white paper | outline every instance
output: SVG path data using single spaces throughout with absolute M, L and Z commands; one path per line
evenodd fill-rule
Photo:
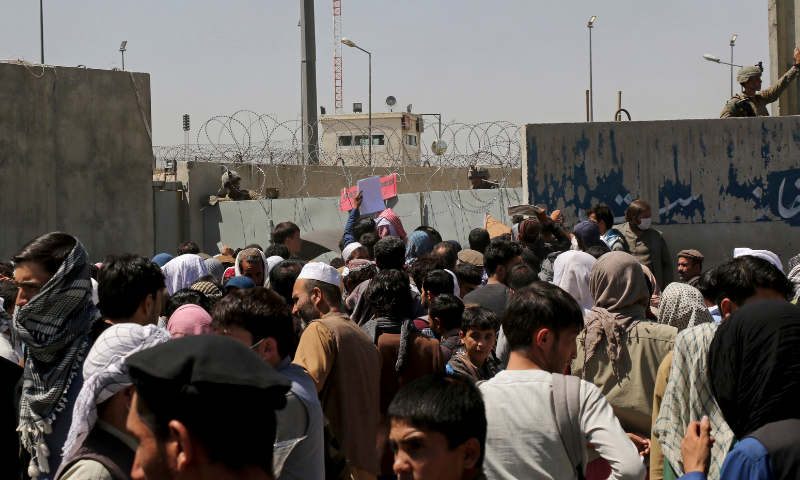
M 382 193 L 380 181 L 380 177 L 376 176 L 360 180 L 357 183 L 358 191 L 363 193 L 363 199 L 360 211 L 361 215 L 382 211 L 386 209 L 384 202 L 382 198 Z

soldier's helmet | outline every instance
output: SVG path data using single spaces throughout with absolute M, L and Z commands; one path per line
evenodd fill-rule
M 222 181 L 223 187 L 227 187 L 230 184 L 235 183 L 242 180 L 237 171 L 229 170 L 222 174 Z
M 750 78 L 762 75 L 762 71 L 756 66 L 745 66 L 738 71 L 737 76 L 737 81 L 740 85 L 748 82 Z
M 470 167 L 468 173 L 468 177 L 471 181 L 471 179 L 477 177 L 482 177 L 489 180 L 490 175 L 487 167 L 479 165 L 475 165 Z

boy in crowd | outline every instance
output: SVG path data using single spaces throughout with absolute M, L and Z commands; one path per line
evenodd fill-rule
M 393 469 L 399 480 L 411 479 L 420 480 L 486 480 L 482 468 L 487 427 L 484 402 L 478 389 L 468 380 L 439 372 L 411 382 L 398 392 L 388 410 L 391 421 L 390 441 L 394 452 Z
M 500 370 L 499 363 L 492 353 L 500 326 L 500 322 L 494 313 L 489 309 L 476 305 L 465 309 L 462 318 L 461 329 L 459 336 L 464 348 L 455 352 L 447 363 L 446 370 L 448 374 L 461 375 L 476 381 L 492 379 Z

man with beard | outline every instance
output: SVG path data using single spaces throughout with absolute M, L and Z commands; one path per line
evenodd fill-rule
M 320 262 L 314 262 L 304 266 L 294 286 L 292 294 L 293 314 L 299 316 L 308 325 L 301 338 L 295 356 L 294 363 L 304 368 L 314 382 L 325 416 L 331 423 L 331 427 L 349 462 L 354 479 L 375 479 L 379 471 L 379 459 L 376 447 L 379 413 L 381 356 L 371 338 L 341 311 L 340 275 L 335 268 Z

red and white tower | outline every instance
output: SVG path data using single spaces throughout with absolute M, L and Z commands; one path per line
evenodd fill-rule
M 341 28 L 341 0 L 333 0 L 334 37 L 334 62 L 335 84 L 335 114 L 343 114 L 342 76 L 342 50 L 341 41 L 342 37 Z

